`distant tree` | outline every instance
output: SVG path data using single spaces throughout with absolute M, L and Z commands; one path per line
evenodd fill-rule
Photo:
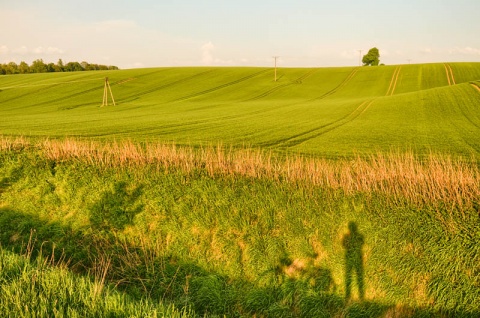
M 15 74 L 37 73 L 52 72 L 71 72 L 82 71 L 105 70 L 117 70 L 120 69 L 116 66 L 111 66 L 95 64 L 91 64 L 85 61 L 80 62 L 70 62 L 66 64 L 60 58 L 57 63 L 58 64 L 50 63 L 46 64 L 42 59 L 37 59 L 29 66 L 26 62 L 22 61 L 18 66 L 15 62 L 0 64 L 0 75 Z
M 47 65 L 47 72 L 55 72 L 55 67 L 56 67 L 54 63 L 50 63 L 48 64 Z
M 23 74 L 30 73 L 30 68 L 28 64 L 24 61 L 21 61 L 21 62 L 18 67 L 20 73 Z
M 42 59 L 38 59 L 34 61 L 33 61 L 31 66 L 30 68 L 33 73 L 43 73 L 47 71 L 47 66 Z
M 379 57 L 380 59 L 380 54 L 378 48 L 374 47 L 375 48 L 371 48 L 365 56 L 364 54 L 362 61 L 364 66 L 378 66 L 380 62 Z
M 90 64 L 88 62 L 84 61 L 83 60 L 80 64 L 83 69 L 86 70 L 90 70 Z
M 6 68 L 6 74 L 17 74 L 19 73 L 18 66 L 15 62 L 9 62 Z
M 56 65 L 55 66 L 55 72 L 63 72 L 64 70 L 64 64 L 62 60 L 63 59 L 59 59 Z
M 84 70 L 81 64 L 77 62 L 70 62 L 66 64 L 65 69 L 67 72 L 71 72 L 82 71 Z

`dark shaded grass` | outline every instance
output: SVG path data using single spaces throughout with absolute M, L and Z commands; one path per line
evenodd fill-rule
M 147 166 L 101 166 L 72 159 L 53 161 L 37 151 L 12 147 L 1 154 L 0 173 L 0 240 L 2 247 L 33 259 L 41 255 L 50 257 L 50 264 L 66 264 L 68 270 L 96 281 L 104 281 L 132 298 L 176 304 L 177 308 L 192 308 L 200 315 L 217 316 L 312 317 L 346 316 L 351 317 L 477 317 L 479 312 L 479 225 L 478 201 L 473 200 L 461 210 L 440 204 L 415 206 L 399 199 L 392 201 L 379 192 L 346 194 L 341 190 L 299 182 L 292 183 L 261 177 L 213 174 L 201 166 L 188 171 Z M 343 252 L 341 241 L 349 221 L 355 221 L 364 237 L 366 300 L 361 302 L 356 296 L 350 303 L 344 299 Z

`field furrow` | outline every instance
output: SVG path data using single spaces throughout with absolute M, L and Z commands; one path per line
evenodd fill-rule
M 456 84 L 455 79 L 453 73 L 453 71 L 450 65 L 448 64 L 444 64 L 445 69 L 448 82 L 449 85 L 454 85 Z
M 480 142 L 480 131 L 478 115 L 478 81 L 480 77 L 480 63 L 437 63 L 431 64 L 371 67 L 317 68 L 282 68 L 278 70 L 279 82 L 272 81 L 272 69 L 262 68 L 167 68 L 136 70 L 24 75 L 0 77 L 0 133 L 10 135 L 49 136 L 53 137 L 76 136 L 90 138 L 129 138 L 137 140 L 159 140 L 197 145 L 221 143 L 234 146 L 247 145 L 327 156 L 347 153 L 370 152 L 374 149 L 388 150 L 392 145 L 400 149 L 414 149 L 422 153 L 434 150 L 468 155 Z M 104 77 L 109 77 L 117 106 L 100 108 Z
M 475 83 L 471 83 L 471 86 L 475 88 L 476 90 L 480 92 L 480 85 Z
M 207 89 L 203 91 L 192 93 L 173 100 L 168 101 L 171 102 L 177 102 L 182 101 L 203 95 L 209 94 L 228 87 L 230 86 L 237 85 L 241 83 L 249 80 L 266 72 L 268 72 L 268 70 L 262 70 L 260 71 L 255 73 L 235 80 L 215 87 Z
M 278 85 L 254 97 L 246 99 L 245 102 L 259 100 L 269 96 L 270 95 L 276 92 L 295 84 L 302 84 L 304 80 L 314 74 L 317 70 L 313 69 L 315 70 L 311 70 L 294 80 L 293 81 Z
M 316 100 L 323 99 L 330 96 L 334 94 L 341 89 L 347 85 L 353 78 L 358 71 L 358 69 L 356 68 L 352 70 L 352 71 L 343 82 L 338 85 L 338 86 L 326 93 L 317 98 L 316 99 Z
M 351 112 L 343 117 L 315 128 L 292 136 L 284 139 L 262 145 L 263 146 L 287 147 L 285 148 L 293 147 L 299 145 L 304 142 L 321 136 L 354 120 L 364 113 L 372 104 L 374 100 L 367 100 L 362 103 Z
M 401 66 L 400 66 L 396 68 L 393 74 L 392 78 L 390 82 L 390 85 L 387 91 L 386 96 L 391 96 L 394 94 L 397 84 L 401 68 Z
M 436 63 L 365 67 L 313 68 L 277 68 L 278 81 L 273 81 L 273 69 L 253 67 L 190 67 L 0 76 L 0 302 L 0 317 L 279 317 L 480 317 L 480 235 L 479 229 L 480 164 L 480 63 Z M 104 78 L 108 76 L 117 105 L 100 108 Z
M 128 102 L 132 101 L 149 94 L 155 93 L 159 91 L 174 87 L 174 86 L 185 83 L 189 81 L 192 81 L 200 77 L 208 74 L 213 72 L 213 70 L 206 70 L 208 71 L 203 71 L 192 75 L 186 76 L 176 80 L 169 82 L 161 84 L 162 85 L 152 87 L 148 89 L 142 89 L 138 92 L 134 92 L 132 95 L 128 95 L 122 98 L 122 102 Z M 122 84 L 125 83 L 124 80 L 121 80 Z M 114 85 L 118 85 L 118 83 L 114 83 Z

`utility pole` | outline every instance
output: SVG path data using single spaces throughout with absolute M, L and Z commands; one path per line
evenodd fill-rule
M 111 88 L 109 82 L 108 77 L 105 77 L 104 91 L 103 98 L 102 107 L 104 106 L 108 106 L 108 90 L 110 93 L 110 95 L 114 106 L 117 106 L 116 105 Z
M 411 59 L 407 59 L 407 60 L 410 65 L 412 60 Z
M 275 65 L 274 70 L 275 68 L 274 75 L 274 80 L 276 83 L 277 79 L 277 59 L 280 57 L 278 56 L 273 56 L 274 60 L 274 67 Z
M 359 53 L 359 66 L 361 66 L 362 56 L 362 50 L 357 50 Z

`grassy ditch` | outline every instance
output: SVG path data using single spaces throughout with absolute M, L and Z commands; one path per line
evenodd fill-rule
M 44 269 L 60 280 L 54 289 L 68 288 L 67 279 L 91 282 L 92 286 L 78 291 L 84 295 L 111 293 L 127 306 L 121 312 L 127 317 L 135 304 L 165 304 L 164 310 L 172 315 L 290 317 L 394 317 L 453 316 L 474 317 L 480 314 L 480 254 L 479 209 L 480 173 L 475 163 L 434 155 L 421 160 L 410 154 L 397 153 L 336 161 L 298 158 L 278 158 L 266 152 L 249 150 L 226 150 L 220 147 L 197 149 L 152 144 L 83 142 L 75 140 L 53 141 L 3 138 L 0 143 L 0 240 L 3 258 L 22 265 L 3 265 L 0 288 L 13 291 L 13 277 L 27 277 L 25 283 L 41 298 L 50 292 L 36 283 L 36 267 Z M 7 315 L 12 315 L 14 306 L 3 298 L 0 304 Z M 31 296 L 19 294 L 17 303 L 30 302 Z

